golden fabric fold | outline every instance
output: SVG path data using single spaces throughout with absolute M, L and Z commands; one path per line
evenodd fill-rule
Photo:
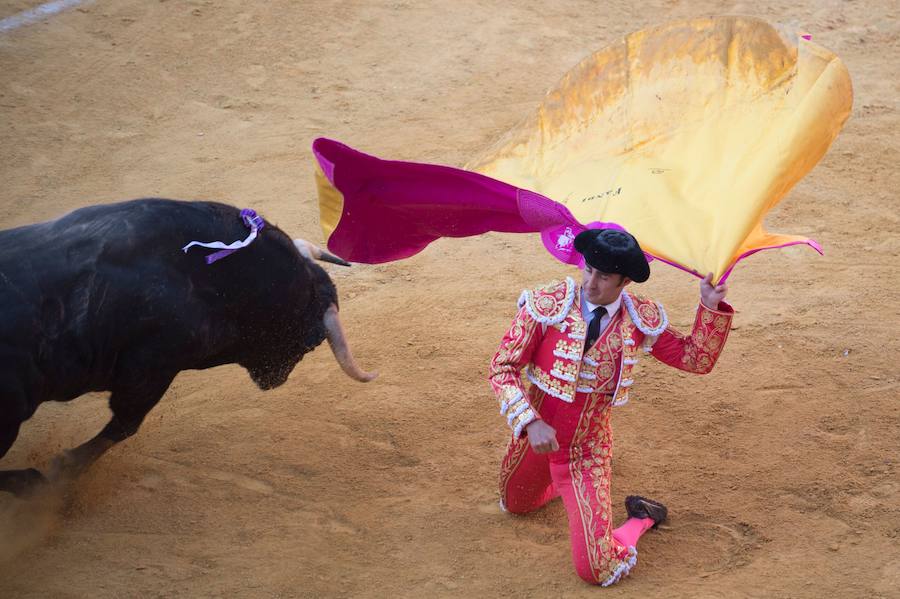
M 671 23 L 630 34 L 619 42 L 586 58 L 563 78 L 532 115 L 466 168 L 521 188 L 532 190 L 564 204 L 580 222 L 605 221 L 618 223 L 637 237 L 645 251 L 697 273 L 714 272 L 716 280 L 728 273 L 738 259 L 761 249 L 797 243 L 817 244 L 801 236 L 769 234 L 763 226 L 764 217 L 823 156 L 850 114 L 853 90 L 847 68 L 833 53 L 807 39 L 758 19 L 742 17 L 714 17 Z

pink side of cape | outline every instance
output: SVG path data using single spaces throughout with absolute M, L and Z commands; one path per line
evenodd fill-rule
M 360 152 L 333 140 L 318 138 L 313 143 L 313 152 L 326 177 L 343 196 L 343 210 L 338 224 L 326 243 L 330 251 L 349 261 L 374 264 L 407 258 L 421 251 L 437 238 L 474 236 L 488 232 L 539 233 L 546 250 L 561 262 L 582 267 L 583 261 L 571 242 L 582 231 L 595 228 L 623 228 L 615 223 L 601 222 L 579 223 L 565 206 L 537 193 L 516 187 L 477 173 L 440 165 L 385 160 Z M 821 247 L 812 239 L 750 250 L 744 253 L 728 268 L 720 281 L 725 281 L 737 262 L 758 251 L 805 243 L 822 253 Z M 667 263 L 699 277 L 703 275 L 678 263 L 663 259 Z M 655 257 L 646 253 L 649 261 Z

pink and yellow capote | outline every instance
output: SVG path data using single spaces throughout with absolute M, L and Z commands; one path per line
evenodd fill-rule
M 701 277 L 712 271 L 715 281 L 724 281 L 738 261 L 761 250 L 805 243 L 820 252 L 820 245 L 805 236 L 768 233 L 763 219 L 825 154 L 851 112 L 852 87 L 847 69 L 836 55 L 797 32 L 749 17 L 714 17 L 669 23 L 634 33 L 586 58 L 564 76 L 529 117 L 461 169 L 429 164 L 383 160 L 324 138 L 314 141 L 321 222 L 329 250 L 347 260 L 369 263 L 397 260 L 415 254 L 437 238 L 477 235 L 488 231 L 540 233 L 544 248 L 565 264 L 580 264 L 570 242 L 583 229 L 614 223 L 634 235 L 647 254 Z

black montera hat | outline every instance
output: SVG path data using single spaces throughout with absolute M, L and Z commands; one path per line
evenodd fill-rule
M 575 249 L 583 255 L 586 263 L 601 272 L 621 274 L 638 283 L 646 281 L 650 275 L 650 270 L 648 262 L 636 239 L 627 232 L 613 229 L 590 229 L 582 232 L 575 237 L 574 244 Z

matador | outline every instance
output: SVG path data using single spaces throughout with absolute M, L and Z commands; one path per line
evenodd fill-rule
M 700 302 L 690 334 L 674 331 L 661 304 L 624 290 L 631 282 L 642 283 L 650 277 L 649 263 L 634 236 L 615 229 L 591 229 L 578 234 L 573 244 L 585 259 L 581 285 L 570 278 L 521 293 L 518 312 L 490 365 L 490 383 L 513 435 L 501 464 L 500 486 L 501 508 L 513 514 L 526 514 L 561 496 L 568 518 L 573 562 L 580 578 L 605 587 L 620 580 L 637 564 L 637 542 L 643 533 L 665 521 L 668 511 L 662 503 L 636 495 L 626 497 L 627 521 L 613 529 L 610 490 L 612 443 L 610 420 L 613 408 L 627 403 L 634 381 L 631 374 L 640 355 L 647 355 L 681 370 L 705 375 L 714 367 L 731 329 L 733 310 L 725 301 L 726 285 L 713 285 L 711 273 L 700 283 Z M 523 372 L 530 383 L 527 389 L 522 379 Z

